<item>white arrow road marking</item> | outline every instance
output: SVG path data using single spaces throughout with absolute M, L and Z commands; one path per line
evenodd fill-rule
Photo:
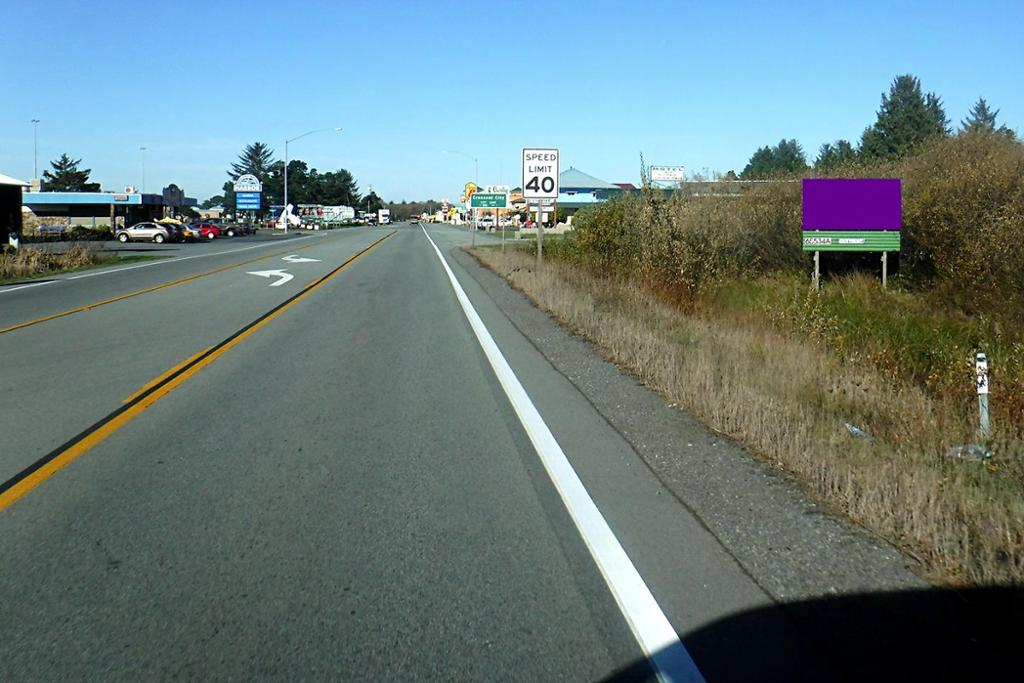
M 281 279 L 268 285 L 272 287 L 280 286 L 291 280 L 294 276 L 281 269 L 276 270 L 256 271 L 248 272 L 246 273 L 267 278 L 277 277 Z
M 321 260 L 319 259 L 309 258 L 305 257 L 301 257 L 297 255 L 289 255 L 281 258 L 283 260 L 290 263 L 318 262 Z

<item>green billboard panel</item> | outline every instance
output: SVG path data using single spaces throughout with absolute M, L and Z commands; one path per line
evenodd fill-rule
M 890 252 L 899 252 L 901 244 L 901 233 L 897 231 L 858 231 L 841 230 L 837 231 L 803 231 L 803 251 Z

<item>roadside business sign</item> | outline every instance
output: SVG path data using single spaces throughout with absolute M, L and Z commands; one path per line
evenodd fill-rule
M 657 182 L 681 182 L 685 180 L 685 171 L 683 166 L 648 166 L 649 180 Z
M 543 199 L 557 199 L 559 191 L 559 150 L 555 148 L 523 148 L 522 179 L 523 197 L 528 200 Z
M 470 198 L 471 208 L 508 209 L 509 205 L 509 197 L 508 193 L 492 193 L 476 192 Z
M 803 179 L 803 251 L 900 251 L 902 218 L 901 181 L 897 179 Z
M 820 281 L 820 252 L 881 252 L 882 286 L 886 286 L 888 275 L 888 252 L 900 252 L 902 219 L 901 179 L 804 179 L 802 185 L 803 233 L 803 252 L 814 252 L 814 271 L 813 280 L 817 289 Z
M 245 174 L 238 177 L 234 183 L 234 191 L 237 193 L 245 192 L 249 193 L 254 192 L 258 193 L 262 191 L 262 183 L 257 177 L 251 174 Z
M 902 223 L 901 180 L 897 179 L 803 179 L 803 230 L 859 230 L 900 231 Z
M 261 207 L 262 182 L 252 174 L 244 174 L 235 180 L 233 187 L 235 193 L 236 203 L 236 210 L 250 210 L 259 211 Z
M 260 210 L 261 206 L 261 192 L 236 192 L 235 196 L 236 200 L 236 210 Z

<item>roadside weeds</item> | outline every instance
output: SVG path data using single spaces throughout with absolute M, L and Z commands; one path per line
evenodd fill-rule
M 102 254 L 98 251 L 89 249 L 80 244 L 74 244 L 64 253 L 56 254 L 29 247 L 24 247 L 15 251 L 0 253 L 0 284 L 9 284 L 14 282 L 101 266 L 118 264 L 136 260 L 155 258 L 151 256 L 122 256 Z
M 802 482 L 813 495 L 920 560 L 929 580 L 958 584 L 1018 582 L 1024 579 L 1024 502 L 1020 482 L 1002 470 L 998 458 L 986 464 L 951 460 L 945 455 L 950 443 L 970 443 L 974 426 L 949 402 L 907 382 L 893 381 L 869 364 L 849 362 L 806 340 L 751 320 L 699 316 L 657 300 L 649 291 L 622 279 L 594 276 L 563 262 L 549 261 L 538 274 L 534 257 L 521 251 L 477 247 L 469 252 L 573 331 L 594 343 L 608 358 L 677 405 Z M 999 457 L 1019 459 L 1023 444 L 1010 437 L 995 445 Z M 870 425 L 871 439 L 853 438 L 844 423 Z

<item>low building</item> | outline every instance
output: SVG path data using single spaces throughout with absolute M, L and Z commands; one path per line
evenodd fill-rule
M 224 206 L 214 206 L 212 207 L 195 209 L 201 219 L 218 219 L 223 218 L 226 210 Z
M 0 173 L 0 245 L 6 245 L 12 235 L 19 236 L 22 230 L 22 199 L 24 189 L 30 185 L 26 182 Z
M 22 199 L 24 206 L 44 223 L 49 219 L 58 220 L 62 225 L 91 227 L 129 225 L 142 221 L 156 220 L 180 213 L 181 208 L 195 206 L 197 200 L 187 197 L 176 185 L 170 185 L 160 194 L 141 194 L 128 187 L 124 193 L 107 192 L 25 192 Z
M 559 195 L 557 201 L 558 209 L 563 210 L 567 216 L 572 216 L 580 209 L 595 205 L 621 195 L 627 191 L 614 184 L 607 182 L 571 167 L 559 174 Z

